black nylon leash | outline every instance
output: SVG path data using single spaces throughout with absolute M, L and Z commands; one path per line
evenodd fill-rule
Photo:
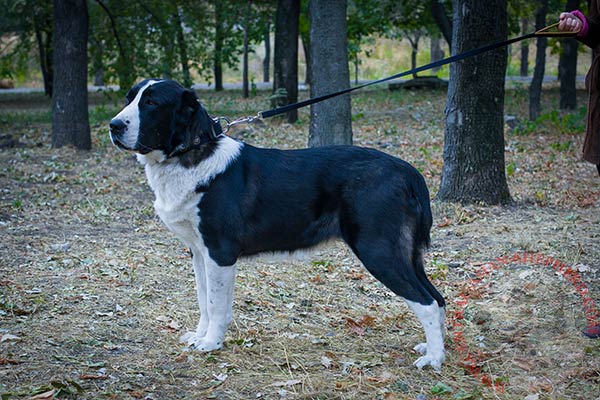
M 402 77 L 438 67 L 455 62 L 506 46 L 516 42 L 535 37 L 536 33 L 531 33 L 519 37 L 507 40 L 482 47 L 471 50 L 452 56 L 406 71 L 384 78 L 336 92 L 320 96 L 269 110 L 259 112 L 258 116 L 262 118 L 268 118 L 310 105 L 341 95 L 345 94 L 370 86 L 378 84 Z
M 363 88 L 381 83 L 445 65 L 482 54 L 520 41 L 536 37 L 544 36 L 549 37 L 575 37 L 579 32 L 565 32 L 557 30 L 558 22 L 537 31 L 514 38 L 495 43 L 471 50 L 452 56 L 406 71 L 387 77 L 357 86 L 298 102 L 272 109 L 258 112 L 256 116 L 246 117 L 230 122 L 227 118 L 220 117 L 215 120 L 225 120 L 226 126 L 222 133 L 226 133 L 230 127 L 238 124 L 251 123 L 258 119 L 264 119 L 283 114 L 293 110 L 305 107 L 331 98 L 352 92 Z

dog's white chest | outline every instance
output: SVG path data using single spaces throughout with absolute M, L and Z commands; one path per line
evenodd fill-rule
M 198 206 L 203 194 L 196 193 L 195 189 L 198 179 L 193 175 L 193 170 L 187 169 L 175 164 L 146 164 L 146 172 L 148 181 L 156 196 L 154 204 L 156 213 L 167 227 L 189 246 L 197 242 L 200 238 L 199 227 L 200 219 Z

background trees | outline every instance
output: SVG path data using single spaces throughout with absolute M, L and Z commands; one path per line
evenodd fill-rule
M 254 78 L 248 71 L 248 56 L 259 44 L 275 42 L 274 92 L 287 103 L 296 102 L 299 77 L 298 62 L 304 58 L 307 66 L 304 76 L 314 96 L 347 87 L 350 83 L 349 62 L 353 65 L 355 79 L 359 78 L 362 61 L 369 57 L 368 44 L 376 38 L 391 38 L 390 51 L 395 51 L 398 40 L 408 40 L 412 45 L 412 63 L 417 65 L 417 50 L 425 37 L 431 43 L 432 57 L 439 52 L 438 44 L 444 40 L 452 43 L 454 52 L 490 43 L 495 39 L 533 29 L 532 22 L 537 12 L 538 26 L 543 23 L 542 15 L 547 14 L 547 21 L 554 21 L 562 10 L 586 6 L 586 2 L 568 0 L 566 4 L 557 0 L 505 0 L 508 14 L 496 8 L 497 3 L 441 0 L 352 0 L 327 2 L 327 8 L 318 0 L 240 0 L 187 2 L 182 0 L 136 0 L 124 3 L 117 0 L 87 0 L 89 27 L 86 52 L 80 53 L 80 58 L 67 66 L 63 65 L 65 45 L 59 40 L 52 0 L 0 0 L 4 12 L 0 17 L 0 78 L 22 76 L 32 65 L 33 56 L 47 95 L 56 95 L 55 104 L 62 104 L 53 83 L 62 81 L 63 75 L 56 80 L 57 68 L 68 68 L 82 62 L 88 72 L 86 83 L 116 84 L 125 90 L 140 77 L 166 77 L 178 80 L 187 86 L 203 81 L 212 82 L 216 90 L 223 90 L 223 72 L 238 68 L 243 58 L 242 72 L 236 72 L 238 81 L 243 80 L 243 96 L 250 96 L 250 83 Z M 487 179 L 476 178 L 483 167 L 478 164 L 463 167 L 451 153 L 465 144 L 497 153 L 500 146 L 502 104 L 488 102 L 487 94 L 502 95 L 502 88 L 493 85 L 490 92 L 478 76 L 474 78 L 462 67 L 476 60 L 479 73 L 486 69 L 494 82 L 505 75 L 506 56 L 495 55 L 495 68 L 488 69 L 484 57 L 453 66 L 448 99 L 446 169 L 440 197 L 471 201 L 498 201 L 466 194 L 464 181 L 452 181 L 453 177 L 481 182 Z M 350 96 L 313 106 L 308 144 L 352 143 Z M 552 48 L 560 52 L 561 108 L 573 108 L 578 44 L 574 41 L 549 41 Z M 530 61 L 528 46 L 535 42 L 523 42 L 520 73 L 534 76 L 530 89 L 531 119 L 545 112 L 537 106 L 545 65 L 543 41 L 539 42 L 536 60 Z M 469 22 L 469 10 L 478 10 L 483 21 L 496 11 L 500 17 L 488 20 L 495 30 L 488 32 L 483 27 Z M 262 80 L 269 81 L 271 50 L 265 45 Z M 499 193 L 495 199 L 508 199 L 501 176 L 489 180 Z M 461 127 L 453 125 L 454 108 L 469 116 Z M 503 160 L 494 156 L 491 163 L 498 174 L 504 169 Z M 77 123 L 88 126 L 83 112 L 69 113 L 71 119 L 78 115 Z M 76 95 L 80 105 L 86 102 L 82 91 Z M 296 112 L 288 114 L 287 122 L 296 122 Z M 455 33 L 462 35 L 458 42 L 453 41 Z M 468 10 L 457 14 L 457 6 Z M 476 156 L 477 152 L 468 152 L 467 156 Z M 478 109 L 490 110 L 482 114 Z M 493 132 L 488 138 L 482 134 Z M 450 188 L 458 192 L 450 195 Z

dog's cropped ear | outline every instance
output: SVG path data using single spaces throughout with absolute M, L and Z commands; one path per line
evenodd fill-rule
M 200 107 L 198 99 L 194 91 L 187 89 L 182 92 L 181 101 L 180 114 L 183 119 L 189 119 Z
M 192 139 L 196 145 L 209 141 L 214 141 L 222 131 L 219 125 L 211 118 L 208 113 L 200 103 L 193 91 L 185 91 L 183 94 L 182 105 L 187 106 L 192 106 L 188 103 L 193 99 L 189 96 L 193 96 L 194 106 L 193 104 L 194 111 L 191 122 L 188 126 Z M 191 92 L 191 94 L 187 94 L 187 92 Z
M 176 115 L 174 131 L 172 138 L 172 150 L 169 156 L 170 157 L 183 153 L 191 149 L 201 147 L 207 143 L 215 140 L 222 131 L 216 132 L 215 123 L 200 103 L 194 91 L 186 89 L 181 94 L 180 106 Z

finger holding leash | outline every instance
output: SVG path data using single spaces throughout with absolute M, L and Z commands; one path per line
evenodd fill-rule
M 559 20 L 558 29 L 562 31 L 579 33 L 583 25 L 582 21 L 574 14 L 570 12 L 564 12 L 560 14 Z

